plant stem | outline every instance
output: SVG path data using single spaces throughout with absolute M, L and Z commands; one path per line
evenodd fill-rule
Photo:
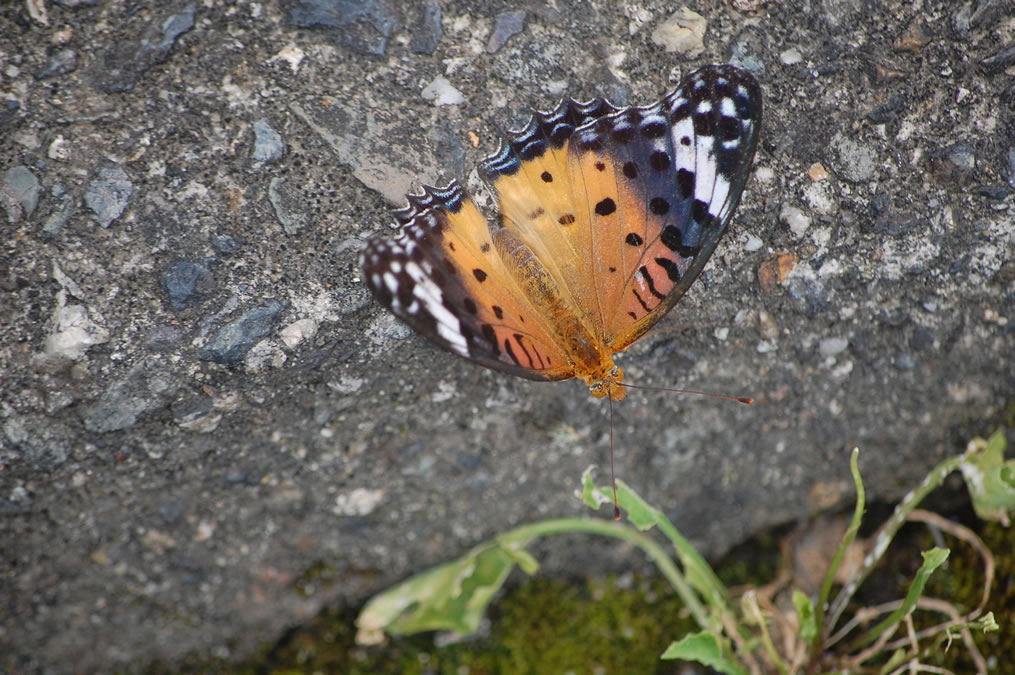
M 539 522 L 517 528 L 498 536 L 497 539 L 500 544 L 507 547 L 526 546 L 530 540 L 538 537 L 573 532 L 583 532 L 616 538 L 634 544 L 649 556 L 672 586 L 700 627 L 706 630 L 711 628 L 707 612 L 697 596 L 665 549 L 651 538 L 623 524 L 594 519 L 566 518 L 558 518 Z

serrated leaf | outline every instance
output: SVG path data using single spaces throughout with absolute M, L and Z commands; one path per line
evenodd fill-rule
M 684 636 L 681 640 L 671 643 L 659 658 L 663 660 L 682 660 L 700 663 L 717 671 L 731 675 L 745 675 L 746 671 L 737 663 L 727 656 L 728 652 L 727 642 L 714 633 L 706 631 Z

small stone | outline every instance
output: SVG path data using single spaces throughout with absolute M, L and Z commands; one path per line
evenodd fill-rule
M 130 92 L 144 73 L 153 66 L 163 62 L 167 59 L 178 38 L 194 26 L 197 6 L 195 2 L 184 7 L 182 12 L 161 20 L 155 19 L 140 36 L 133 40 L 115 41 L 96 62 L 94 76 L 98 87 L 107 93 Z
M 293 25 L 304 28 L 339 29 L 334 32 L 340 43 L 356 52 L 383 57 L 389 39 L 400 26 L 400 21 L 395 9 L 398 5 L 385 0 L 294 0 L 289 11 L 289 18 Z
M 1006 165 L 1004 173 L 1006 182 L 1011 188 L 1015 189 L 1015 146 L 1009 148 L 1005 155 L 1005 161 Z
M 662 47 L 667 52 L 676 52 L 685 58 L 695 58 L 704 52 L 703 38 L 707 29 L 707 20 L 701 15 L 683 6 L 674 13 L 654 30 L 651 37 L 653 43 Z
M 523 30 L 526 17 L 526 11 L 512 11 L 502 13 L 497 15 L 495 21 L 495 27 L 489 39 L 486 47 L 486 51 L 491 54 L 496 53 L 508 40 L 512 36 L 519 33 Z
M 185 512 L 186 508 L 185 502 L 179 499 L 174 499 L 163 503 L 157 508 L 157 512 L 167 524 L 175 524 Z
M 789 48 L 780 53 L 780 61 L 785 65 L 794 65 L 802 61 L 803 58 L 801 53 L 795 48 Z
M 777 339 L 779 335 L 779 328 L 773 316 L 764 310 L 759 310 L 758 314 L 759 326 L 759 333 L 765 341 L 771 342 Z
M 171 325 L 161 325 L 153 328 L 145 337 L 144 342 L 144 346 L 146 350 L 154 353 L 164 353 L 173 351 L 182 346 L 184 335 L 182 331 L 177 326 Z
M 420 18 L 414 30 L 410 43 L 410 48 L 413 53 L 431 55 L 436 49 L 442 36 L 441 9 L 437 0 L 424 0 Z
M 57 135 L 50 144 L 47 151 L 47 156 L 51 159 L 57 161 L 67 161 L 70 157 L 71 151 L 70 146 L 66 141 L 62 135 Z
M 964 185 L 969 183 L 975 175 L 976 163 L 975 149 L 971 143 L 957 143 L 942 149 L 932 154 L 929 158 L 931 170 L 938 179 L 954 183 L 958 185 Z
M 69 196 L 65 195 L 57 198 L 57 205 L 45 220 L 40 230 L 41 236 L 47 239 L 55 239 L 59 237 L 64 226 L 74 212 L 74 200 Z
M 3 183 L 0 187 L 0 198 L 6 211 L 9 222 L 14 224 L 30 217 L 38 204 L 41 187 L 39 181 L 26 166 L 20 165 L 8 169 L 4 175 Z
M 124 212 L 133 190 L 133 186 L 127 174 L 117 164 L 107 163 L 99 167 L 96 178 L 89 185 L 84 195 L 85 203 L 92 211 L 101 227 L 106 228 Z
M 909 345 L 913 350 L 918 352 L 926 350 L 933 347 L 935 341 L 933 331 L 926 326 L 918 325 L 915 329 L 909 341 Z
M 198 353 L 198 358 L 226 365 L 234 365 L 242 362 L 245 356 L 258 341 L 270 334 L 274 322 L 286 307 L 287 303 L 276 299 L 272 299 L 244 313 L 235 320 L 217 330 Z
M 980 185 L 973 188 L 974 193 L 998 201 L 1005 199 L 1011 194 L 1011 188 L 1006 185 Z
M 134 425 L 145 416 L 165 406 L 177 387 L 171 374 L 167 372 L 157 357 L 146 356 L 141 359 L 120 379 L 107 388 L 96 404 L 85 412 L 84 423 L 88 430 L 97 433 L 105 433 L 126 429 Z
M 892 46 L 895 51 L 909 51 L 915 55 L 919 54 L 923 47 L 929 43 L 930 39 L 924 26 L 920 24 L 912 24 L 906 32 L 895 41 Z
M 812 182 L 804 186 L 803 193 L 803 197 L 809 207 L 815 212 L 827 215 L 834 213 L 837 209 L 837 205 L 832 196 L 827 183 L 823 182 Z
M 821 355 L 826 357 L 837 355 L 842 352 L 847 348 L 849 343 L 847 339 L 839 337 L 822 339 L 819 345 L 818 350 Z
M 784 282 L 796 265 L 797 257 L 787 253 L 780 253 L 767 256 L 758 267 L 758 280 L 764 292 L 772 292 Z
M 58 75 L 66 74 L 74 71 L 77 67 L 77 55 L 75 51 L 71 49 L 60 49 L 51 54 L 47 63 L 42 70 L 35 74 L 36 80 L 43 80 Z
M 340 516 L 365 516 L 373 512 L 382 501 L 385 493 L 383 489 L 375 489 L 357 488 L 347 493 L 341 494 L 336 497 L 333 513 Z
M 42 473 L 48 473 L 65 463 L 71 453 L 71 448 L 67 447 L 66 437 L 54 425 L 54 420 L 40 415 L 24 415 L 14 414 L 3 420 L 0 437 L 0 446 L 6 446 L 13 449 L 15 457 L 33 470 Z M 6 443 L 1 442 L 6 438 Z
M 880 106 L 867 115 L 867 119 L 873 124 L 887 124 L 896 120 L 900 111 L 906 108 L 906 100 L 904 96 L 896 94 L 892 96 L 887 103 Z
M 284 327 L 279 333 L 279 337 L 290 350 L 294 349 L 300 344 L 306 340 L 313 339 L 316 335 L 318 328 L 317 322 L 309 318 L 305 318 L 296 321 Z
M 279 61 L 284 61 L 289 65 L 293 73 L 296 74 L 301 63 L 305 56 L 305 52 L 293 43 L 290 43 L 268 60 L 269 64 Z
M 1015 43 L 1009 43 L 1004 47 L 993 55 L 982 60 L 981 62 L 988 74 L 993 74 L 998 73 L 1004 70 L 1009 66 L 1015 63 Z
M 800 274 L 788 279 L 785 288 L 792 299 L 804 301 L 806 313 L 811 316 L 827 312 L 830 307 L 827 291 L 823 283 L 805 274 Z
M 297 234 L 305 227 L 307 218 L 302 208 L 304 200 L 289 187 L 281 177 L 275 177 L 270 181 L 268 195 L 276 215 L 286 234 L 291 235 Z
M 423 98 L 431 102 L 437 106 L 459 105 L 465 102 L 465 98 L 461 92 L 451 85 L 450 81 L 446 78 L 442 76 L 438 76 L 426 87 L 421 92 Z
M 188 303 L 198 292 L 198 288 L 207 278 L 209 274 L 209 269 L 201 263 L 180 260 L 171 264 L 160 276 L 160 284 L 163 291 L 167 296 L 172 310 L 179 311 L 186 309 Z
M 284 146 L 280 134 L 272 128 L 266 118 L 261 118 L 255 122 L 253 128 L 255 136 L 255 143 L 253 153 L 253 159 L 256 161 L 266 162 L 275 161 L 281 158 L 284 150 Z
M 212 238 L 212 246 L 216 253 L 223 256 L 229 256 L 239 251 L 241 247 L 241 243 L 232 236 L 224 235 L 218 235 Z
M 811 165 L 808 169 L 808 175 L 811 180 L 815 182 L 826 180 L 828 177 L 827 171 L 822 164 L 819 162 Z
M 856 183 L 868 182 L 874 179 L 877 173 L 877 155 L 869 146 L 860 144 L 838 133 L 832 140 L 831 145 L 833 150 L 837 153 L 839 161 L 836 170 L 844 179 Z
M 915 367 L 917 362 L 915 356 L 909 353 L 903 353 L 896 357 L 893 364 L 898 370 L 911 370 Z
M 780 219 L 787 225 L 794 236 L 798 238 L 803 236 L 809 227 L 812 220 L 802 212 L 799 208 L 786 204 L 784 204 L 780 212 Z
M 91 346 L 103 343 L 108 341 L 108 334 L 106 330 L 91 320 L 84 306 L 78 305 L 67 305 L 56 309 L 53 317 L 54 331 L 45 339 L 44 348 L 46 355 L 66 358 L 70 360 L 77 360 L 83 357 L 85 353 Z

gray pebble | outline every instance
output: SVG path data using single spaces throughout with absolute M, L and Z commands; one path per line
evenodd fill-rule
M 217 330 L 198 353 L 200 359 L 226 365 L 234 365 L 242 362 L 248 351 L 262 338 L 269 335 L 277 318 L 286 307 L 288 303 L 272 298 L 259 306 L 247 311 L 235 320 Z
M 496 16 L 494 30 L 490 37 L 486 48 L 487 52 L 491 54 L 495 53 L 514 35 L 519 33 L 523 30 L 526 16 L 526 11 L 518 11 L 504 12 Z
M 128 176 L 121 167 L 112 163 L 107 163 L 98 168 L 98 177 L 90 183 L 84 195 L 85 203 L 92 211 L 100 227 L 106 228 L 124 212 L 133 190 L 133 186 Z
M 231 236 L 225 235 L 218 235 L 212 238 L 212 246 L 215 252 L 221 255 L 226 256 L 231 255 L 240 250 L 241 244 L 238 240 Z
M 42 70 L 35 74 L 36 80 L 41 80 L 58 75 L 66 74 L 74 71 L 77 67 L 77 55 L 75 51 L 71 49 L 60 49 L 51 54 L 47 63 Z
M 272 128 L 266 118 L 261 118 L 255 122 L 253 128 L 255 136 L 255 142 L 253 154 L 253 160 L 258 161 L 265 162 L 278 160 L 283 156 L 284 146 L 280 134 Z
M 173 263 L 163 272 L 160 278 L 161 288 L 168 298 L 170 306 L 174 311 L 180 311 L 186 308 L 188 302 L 199 292 L 199 287 L 209 274 L 209 270 L 204 264 L 181 260 Z
M 410 45 L 411 51 L 418 54 L 431 55 L 436 49 L 442 36 L 441 11 L 440 6 L 436 0 L 424 0 L 422 11 L 419 21 L 414 29 Z
M 4 175 L 3 183 L 0 187 L 0 196 L 6 211 L 9 222 L 13 224 L 30 217 L 38 204 L 41 187 L 38 180 L 27 167 L 20 165 L 8 169 Z

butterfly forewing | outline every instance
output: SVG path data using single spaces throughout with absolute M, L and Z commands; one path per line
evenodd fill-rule
M 455 182 L 442 189 L 426 187 L 421 195 L 409 195 L 409 206 L 395 215 L 403 225 L 402 233 L 390 240 L 372 239 L 364 251 L 362 264 L 365 283 L 385 306 L 409 326 L 445 349 L 493 369 L 531 379 L 554 380 L 570 378 L 575 374 L 542 319 L 506 271 L 494 247 L 487 222 Z
M 573 176 L 569 173 L 568 142 L 575 129 L 615 111 L 614 107 L 601 98 L 586 103 L 566 99 L 551 113 L 536 113 L 524 129 L 512 135 L 502 146 L 500 150 L 481 164 L 481 173 L 495 191 L 503 225 L 508 228 L 535 253 L 567 295 L 569 301 L 576 302 L 575 294 L 586 290 L 570 281 L 582 278 L 589 270 L 583 265 L 589 243 L 587 239 L 575 240 L 574 232 L 589 233 L 578 223 L 587 209 L 584 203 L 576 199 L 573 190 Z
M 636 119 L 619 123 L 626 115 L 618 114 L 609 138 L 609 152 L 630 182 L 620 191 L 623 210 L 633 213 L 625 224 L 634 226 L 621 231 L 605 244 L 624 250 L 626 282 L 605 329 L 617 351 L 631 344 L 673 307 L 704 267 L 728 225 L 743 188 L 757 143 L 761 111 L 761 89 L 751 74 L 727 65 L 697 70 L 657 106 L 635 111 Z M 638 130 L 624 143 L 630 132 L 618 133 L 629 126 Z

